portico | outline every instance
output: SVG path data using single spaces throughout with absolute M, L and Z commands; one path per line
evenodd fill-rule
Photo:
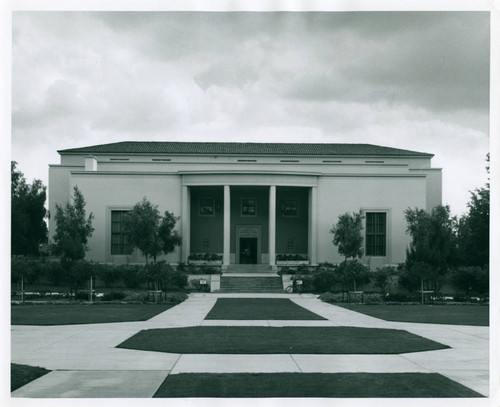
M 308 259 L 311 264 L 316 264 L 317 203 L 316 176 L 285 175 L 269 177 L 264 174 L 231 175 L 227 174 L 197 175 L 189 174 L 183 176 L 181 225 L 183 238 L 182 261 L 187 262 L 189 255 L 193 253 L 221 253 L 223 260 L 223 268 L 227 268 L 230 264 L 264 264 L 276 266 L 276 253 L 297 254 Z M 217 178 L 221 178 L 221 184 L 217 184 Z

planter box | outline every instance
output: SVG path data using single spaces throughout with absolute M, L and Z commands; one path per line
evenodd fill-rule
M 221 266 L 222 264 L 222 260 L 188 260 L 188 264 L 198 266 Z
M 294 266 L 305 265 L 309 265 L 309 261 L 307 260 L 297 260 L 293 261 L 289 260 L 278 260 L 280 261 L 276 261 L 276 265 L 279 266 Z

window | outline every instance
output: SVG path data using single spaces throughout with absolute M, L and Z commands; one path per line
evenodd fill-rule
M 297 217 L 298 215 L 298 205 L 297 200 L 293 200 L 287 199 L 286 200 L 282 200 L 280 203 L 280 212 L 282 216 L 287 217 Z
M 386 256 L 386 228 L 387 214 L 384 212 L 368 212 L 366 215 L 366 256 Z
M 212 198 L 204 198 L 200 199 L 200 206 L 199 215 L 202 216 L 214 216 L 215 212 L 214 207 L 214 199 Z
M 132 253 L 132 248 L 128 241 L 128 234 L 123 232 L 123 218 L 129 211 L 111 211 L 111 255 L 128 255 Z
M 256 199 L 250 198 L 242 198 L 241 201 L 241 216 L 255 216 L 257 215 L 256 208 Z

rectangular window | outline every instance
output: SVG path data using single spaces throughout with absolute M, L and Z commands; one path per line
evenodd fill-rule
M 200 206 L 199 215 L 202 216 L 214 216 L 215 212 L 214 207 L 214 199 L 212 198 L 204 198 L 200 199 Z
M 124 233 L 123 228 L 123 217 L 130 211 L 111 211 L 111 255 L 127 255 L 132 254 L 132 248 L 128 241 L 128 234 Z
M 387 214 L 384 212 L 368 212 L 366 215 L 366 256 L 386 256 L 386 230 Z
M 290 200 L 286 199 L 288 200 L 282 200 L 280 203 L 280 212 L 282 216 L 287 217 L 297 217 L 298 215 L 298 205 L 297 200 Z
M 242 198 L 241 201 L 241 216 L 255 216 L 257 215 L 256 208 L 256 199 L 250 198 Z

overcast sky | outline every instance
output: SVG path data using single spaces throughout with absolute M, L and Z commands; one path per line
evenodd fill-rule
M 433 166 L 443 168 L 443 204 L 450 204 L 453 215 L 464 213 L 472 190 L 487 183 L 485 158 L 489 148 L 489 14 L 485 12 L 402 12 L 304 13 L 102 12 L 14 12 L 12 24 L 12 156 L 28 179 L 38 178 L 48 183 L 48 165 L 60 162 L 56 150 L 126 140 L 369 143 L 433 153 Z

